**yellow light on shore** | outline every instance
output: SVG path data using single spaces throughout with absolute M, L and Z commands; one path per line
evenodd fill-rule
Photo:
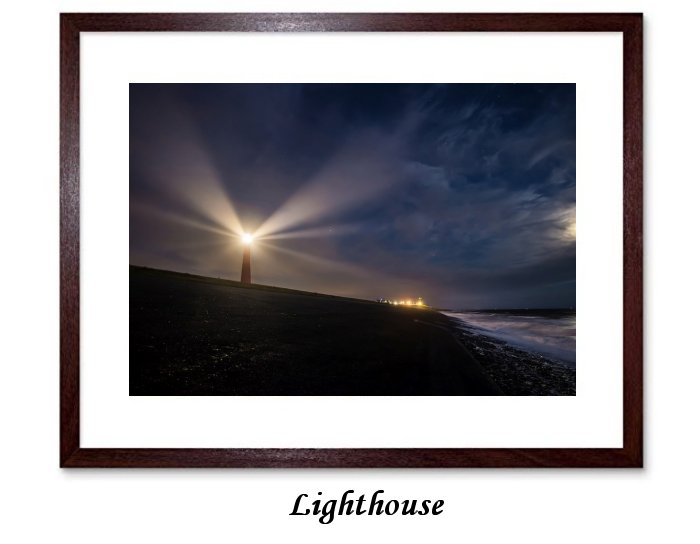
M 387 303 L 391 305 L 413 306 L 424 307 L 425 304 L 421 296 L 416 300 L 409 299 L 399 300 L 392 300 L 382 299 L 382 301 Z

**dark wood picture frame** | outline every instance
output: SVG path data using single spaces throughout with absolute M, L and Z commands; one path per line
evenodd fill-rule
M 643 446 L 643 303 L 642 236 L 643 50 L 641 14 L 381 14 L 293 13 L 187 14 L 61 13 L 60 26 L 60 445 L 60 466 L 72 467 L 641 467 Z M 79 358 L 80 348 L 80 185 L 79 180 L 80 136 L 79 101 L 80 33 L 105 31 L 188 32 L 216 31 L 229 32 L 352 32 L 356 31 L 415 32 L 613 32 L 623 34 L 623 164 L 624 270 L 623 443 L 622 448 L 534 448 L 530 449 L 488 448 L 433 448 L 293 449 L 253 448 L 220 449 L 84 448 L 80 446 Z

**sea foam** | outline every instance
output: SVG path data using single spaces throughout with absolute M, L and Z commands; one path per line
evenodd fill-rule
M 539 311 L 501 311 L 495 312 L 475 311 L 473 312 L 443 312 L 444 314 L 457 319 L 465 330 L 496 339 L 520 349 L 547 357 L 574 367 L 576 359 L 576 319 L 575 312 Z

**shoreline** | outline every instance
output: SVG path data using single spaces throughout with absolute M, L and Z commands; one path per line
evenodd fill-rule
M 130 395 L 312 395 L 380 395 L 439 396 L 544 395 L 549 396 L 576 395 L 576 371 L 480 334 L 462 329 L 457 319 L 431 308 L 399 308 L 370 301 L 319 294 L 130 266 L 130 314 L 129 365 Z
M 444 316 L 449 319 L 455 338 L 465 347 L 485 373 L 503 392 L 507 396 L 576 396 L 576 369 L 541 355 L 525 351 L 495 338 L 472 331 L 466 330 L 458 319 L 450 316 Z

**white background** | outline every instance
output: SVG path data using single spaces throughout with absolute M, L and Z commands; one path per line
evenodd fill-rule
M 583 34 L 529 33 L 356 34 L 88 33 L 81 36 L 81 447 L 622 447 L 622 36 L 618 33 Z M 576 397 L 235 397 L 128 397 L 128 316 L 129 188 L 128 184 L 129 128 L 128 82 L 204 82 L 317 81 L 368 82 L 424 81 L 441 82 L 576 82 L 577 212 L 577 376 Z
M 0 222 L 2 241 L 0 336 L 2 440 L 0 467 L 0 539 L 9 542 L 206 542 L 263 541 L 350 542 L 388 539 L 418 542 L 427 540 L 495 542 L 688 542 L 697 540 L 698 435 L 696 429 L 699 372 L 696 353 L 697 259 L 695 252 L 697 228 L 697 131 L 700 121 L 696 100 L 698 77 L 692 61 L 700 50 L 695 25 L 700 10 L 693 2 L 594 1 L 388 2 L 361 0 L 350 3 L 323 1 L 290 2 L 142 1 L 57 1 L 14 3 L 4 7 L 2 42 L 2 190 Z M 646 468 L 642 470 L 245 471 L 224 470 L 210 471 L 65 471 L 58 467 L 58 11 L 119 10 L 159 11 L 341 10 L 350 7 L 355 10 L 590 11 L 644 11 L 646 48 L 646 239 Z M 324 527 L 312 518 L 286 516 L 297 493 L 323 491 L 325 496 L 338 495 L 348 487 L 367 494 L 380 487 L 393 497 L 445 499 L 445 514 L 435 518 L 365 517 L 341 518 Z

